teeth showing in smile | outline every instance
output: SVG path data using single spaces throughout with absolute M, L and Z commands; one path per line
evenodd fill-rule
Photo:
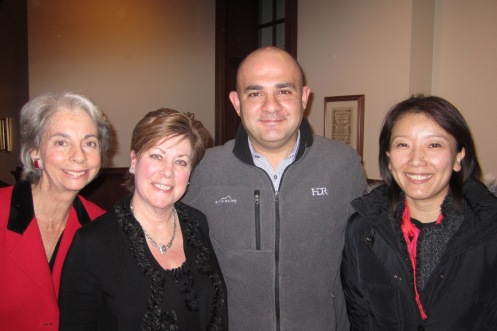
M 158 184 L 154 184 L 155 187 L 161 190 L 170 190 L 171 188 L 171 186 Z
M 79 177 L 85 174 L 87 172 L 85 171 L 78 171 L 80 172 L 66 170 L 65 172 L 70 175 L 75 177 Z
M 428 175 L 414 174 L 406 174 L 406 176 L 413 180 L 420 181 L 428 179 L 432 177 L 432 175 Z

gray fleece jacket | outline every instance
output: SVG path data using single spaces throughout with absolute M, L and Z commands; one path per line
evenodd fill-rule
M 192 175 L 191 182 L 183 202 L 199 209 L 208 216 L 211 240 L 227 285 L 229 324 L 230 329 L 238 331 L 293 330 L 347 330 L 349 326 L 339 272 L 344 241 L 344 232 L 347 220 L 353 211 L 349 202 L 364 192 L 366 181 L 358 154 L 347 145 L 318 136 L 314 136 L 305 118 L 300 127 L 300 143 L 295 162 L 287 168 L 281 180 L 280 191 L 276 192 L 266 172 L 254 165 L 248 145 L 248 136 L 242 125 L 239 129 L 236 138 L 223 145 L 208 150 L 205 156 Z

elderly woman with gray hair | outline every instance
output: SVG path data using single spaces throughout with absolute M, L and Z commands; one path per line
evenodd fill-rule
M 0 320 L 2 330 L 58 330 L 59 321 L 58 296 L 61 271 L 68 250 L 77 229 L 105 212 L 101 208 L 78 195 L 79 191 L 95 178 L 106 155 L 110 142 L 110 125 L 104 115 L 87 97 L 67 92 L 62 94 L 44 93 L 26 104 L 20 112 L 21 144 L 20 158 L 23 164 L 23 180 L 12 186 L 0 189 L 0 294 Z

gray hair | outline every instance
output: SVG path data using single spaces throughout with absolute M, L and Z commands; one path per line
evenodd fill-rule
M 41 171 L 35 168 L 30 156 L 30 152 L 39 149 L 42 137 L 47 123 L 53 114 L 62 108 L 69 110 L 83 110 L 91 117 L 97 128 L 102 164 L 106 164 L 111 140 L 111 126 L 106 117 L 97 106 L 92 103 L 87 97 L 70 92 L 56 93 L 48 92 L 40 95 L 23 106 L 20 115 L 21 146 L 20 151 L 20 158 L 23 165 L 23 171 L 22 178 L 28 180 L 32 183 L 37 183 L 41 176 Z

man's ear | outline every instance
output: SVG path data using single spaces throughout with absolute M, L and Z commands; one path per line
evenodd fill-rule
M 239 117 L 240 115 L 240 101 L 238 93 L 235 91 L 231 91 L 229 94 L 229 98 L 235 109 L 238 115 Z
M 310 87 L 308 86 L 304 86 L 302 89 L 302 103 L 303 109 L 305 109 L 307 105 L 310 93 Z

